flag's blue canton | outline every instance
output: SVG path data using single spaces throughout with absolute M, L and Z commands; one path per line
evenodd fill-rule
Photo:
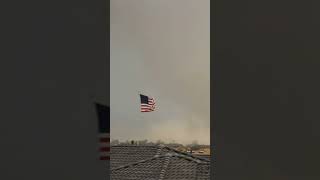
M 100 104 L 96 104 L 97 111 L 98 115 L 99 123 L 99 132 L 102 133 L 110 133 L 110 108 L 106 106 Z

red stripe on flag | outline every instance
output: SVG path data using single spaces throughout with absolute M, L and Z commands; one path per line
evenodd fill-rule
M 100 147 L 100 152 L 106 152 L 110 151 L 110 147 Z
M 100 142 L 110 142 L 110 138 L 100 138 Z

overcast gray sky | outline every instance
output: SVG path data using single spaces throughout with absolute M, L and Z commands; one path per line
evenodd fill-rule
M 173 141 L 183 143 L 189 143 L 196 139 L 199 143 L 209 144 L 210 140 L 210 58 L 210 33 L 209 0 L 111 0 L 111 32 L 110 36 L 111 40 L 111 93 L 110 101 L 111 107 L 111 133 L 112 139 L 140 139 Z M 140 113 L 139 108 L 139 92 L 154 97 L 157 105 L 156 111 L 149 113 Z

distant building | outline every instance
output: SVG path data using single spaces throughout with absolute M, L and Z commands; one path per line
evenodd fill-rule
M 111 146 L 111 180 L 122 180 L 126 179 L 137 180 L 148 180 L 152 179 L 157 180 L 181 179 L 188 180 L 210 180 L 210 159 L 203 158 L 194 156 L 190 154 L 181 152 L 169 147 L 156 145 L 146 145 L 142 146 L 132 145 L 120 145 L 116 146 Z

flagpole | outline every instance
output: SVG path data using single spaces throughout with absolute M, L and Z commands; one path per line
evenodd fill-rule
M 141 91 L 138 90 L 137 93 L 138 91 L 138 97 L 139 101 L 138 99 L 139 105 L 140 105 L 138 110 L 140 119 L 142 120 L 143 118 L 141 112 L 141 104 L 140 95 L 142 94 Z
M 137 117 L 141 120 L 139 122 L 143 121 L 143 118 L 141 112 L 141 102 L 140 95 L 142 94 L 141 91 L 138 90 L 137 93 L 138 91 L 138 100 L 139 104 L 138 102 L 139 106 L 137 107 L 139 107 L 138 112 L 138 116 L 140 117 Z

